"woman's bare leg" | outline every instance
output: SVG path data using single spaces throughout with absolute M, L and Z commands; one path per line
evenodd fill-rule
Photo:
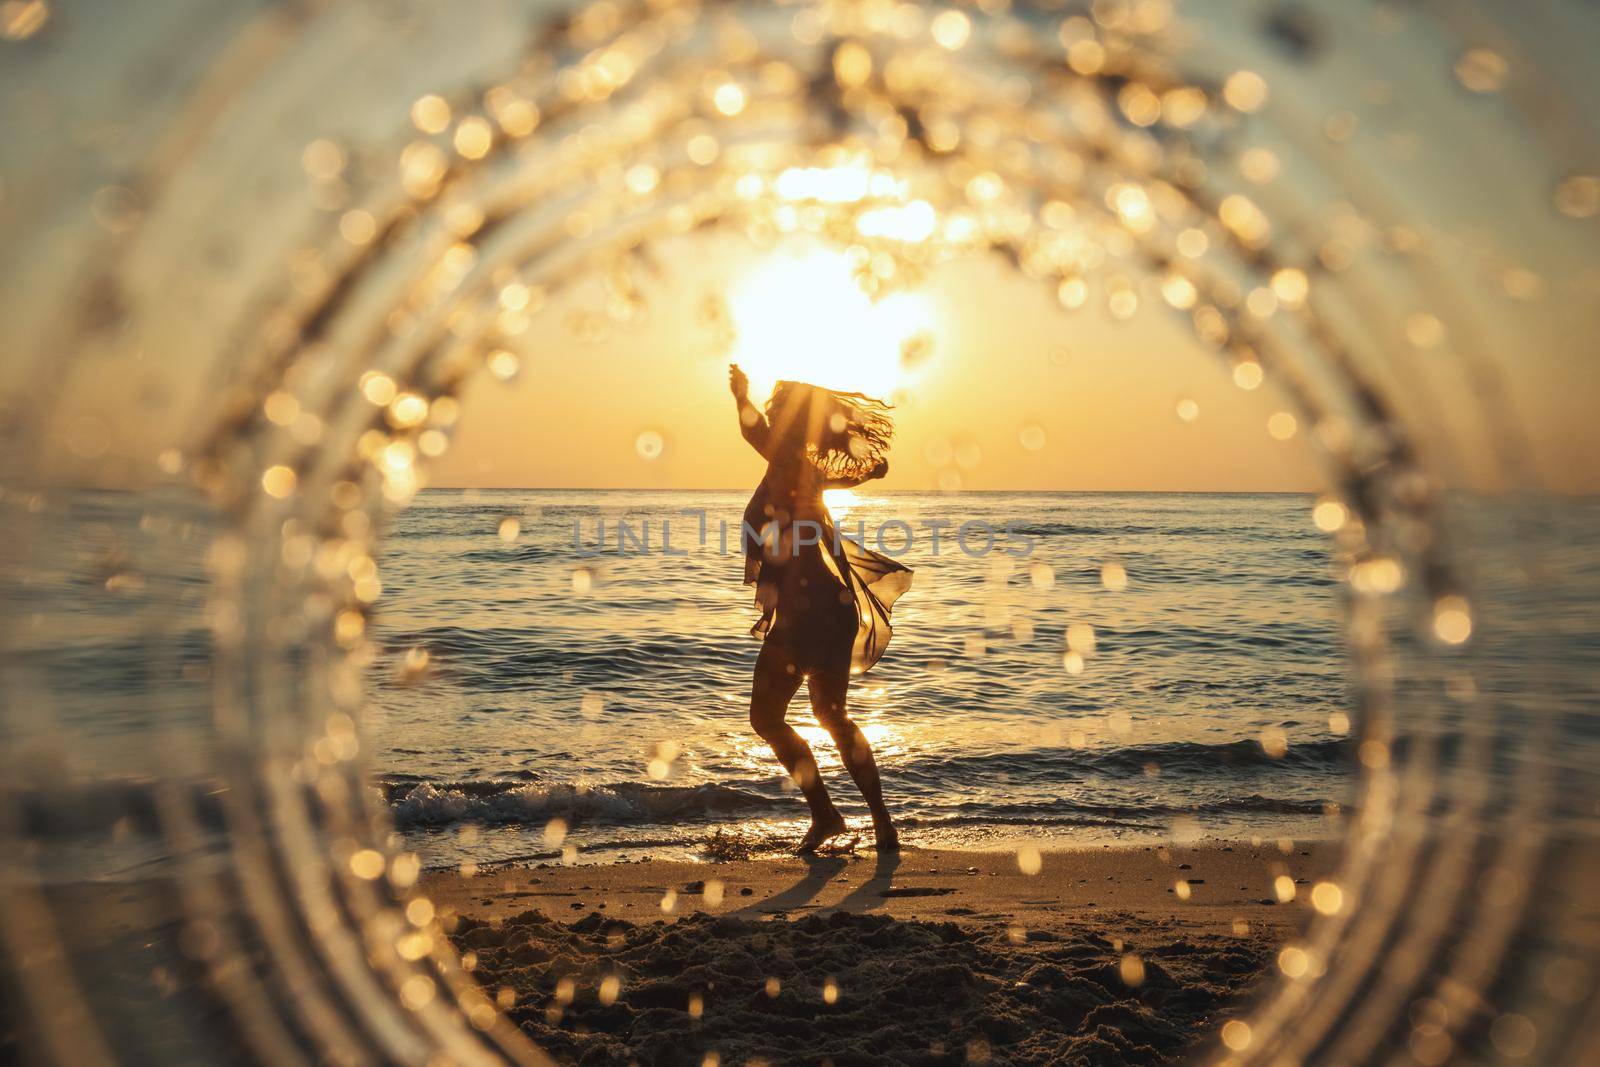
M 808 677 L 808 689 L 815 717 L 834 739 L 844 764 L 861 793 L 871 813 L 877 846 L 881 850 L 898 849 L 898 835 L 883 799 L 880 778 L 873 752 L 864 734 L 848 715 L 846 705 L 849 671 L 847 666 L 814 673 Z
M 750 707 L 750 722 L 756 733 L 768 742 L 779 760 L 802 791 L 812 813 L 812 826 L 799 844 L 799 852 L 814 851 L 821 843 L 845 830 L 845 822 L 831 801 L 809 746 L 785 721 L 788 704 L 798 689 L 801 676 L 773 644 L 764 645 L 756 663 Z

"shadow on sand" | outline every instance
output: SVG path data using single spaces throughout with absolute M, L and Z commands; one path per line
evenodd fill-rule
M 807 868 L 806 873 L 795 883 L 762 900 L 754 902 L 730 914 L 743 918 L 757 917 L 762 915 L 784 913 L 809 906 L 827 885 L 847 869 L 850 857 L 842 855 L 814 855 L 799 856 Z M 864 912 L 882 906 L 886 891 L 890 888 L 893 874 L 902 862 L 899 852 L 877 853 L 871 875 L 868 879 L 836 903 L 822 910 Z

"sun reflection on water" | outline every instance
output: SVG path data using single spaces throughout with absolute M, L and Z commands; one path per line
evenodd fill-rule
M 859 503 L 859 498 L 853 489 L 846 488 L 826 489 L 823 494 L 824 503 L 836 522 L 844 521 L 845 516 Z

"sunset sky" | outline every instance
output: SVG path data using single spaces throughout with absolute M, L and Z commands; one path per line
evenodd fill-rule
M 601 342 L 577 342 L 564 324 L 570 314 L 598 303 L 598 290 L 580 290 L 546 310 L 517 380 L 507 385 L 486 377 L 469 388 L 457 441 L 433 469 L 433 485 L 730 488 L 754 484 L 762 463 L 741 438 L 725 381 L 730 357 L 748 369 L 758 394 L 777 376 L 805 378 L 826 386 L 895 395 L 897 436 L 885 488 L 1275 491 L 1312 489 L 1318 480 L 1300 434 L 1284 442 L 1268 434 L 1267 418 L 1284 407 L 1268 385 L 1248 394 L 1233 385 L 1225 369 L 1190 337 L 1181 318 L 1160 307 L 1118 322 L 1097 306 L 1065 311 L 1045 287 L 1010 274 L 996 261 L 962 260 L 937 268 L 923 287 L 873 305 L 855 289 L 842 262 L 826 250 L 768 251 L 729 241 L 691 273 L 670 267 L 650 289 L 647 322 L 617 329 Z M 731 352 L 721 347 L 700 314 L 707 295 L 724 291 L 739 334 Z M 920 334 L 932 350 L 911 372 L 901 372 L 900 339 Z
M 1080 312 L 1062 310 L 1047 289 L 990 260 L 949 263 L 903 306 L 854 333 L 877 338 L 857 353 L 838 340 L 863 324 L 837 279 L 791 271 L 737 239 L 696 236 L 662 249 L 663 275 L 648 286 L 649 318 L 589 344 L 565 329 L 569 313 L 601 304 L 598 283 L 586 283 L 548 309 L 528 336 L 521 375 L 508 386 L 485 375 L 470 386 L 455 447 L 427 470 L 431 485 L 735 487 L 752 485 L 761 464 L 738 435 L 725 385 L 728 356 L 699 318 L 706 296 L 724 292 L 747 328 L 735 354 L 760 379 L 760 364 L 788 359 L 792 376 L 812 377 L 811 352 L 836 374 L 822 384 L 874 391 L 896 364 L 896 331 L 927 332 L 931 355 L 903 388 L 888 488 L 1298 490 L 1318 485 L 1303 429 L 1283 442 L 1267 434 L 1268 419 L 1286 406 L 1268 384 L 1246 394 L 1192 340 L 1180 316 L 1147 297 L 1131 321 L 1112 321 L 1098 291 Z M 405 116 L 422 93 L 451 92 L 515 61 L 525 26 L 520 4 L 419 5 L 402 19 L 336 4 L 317 28 L 325 47 L 293 51 L 267 91 L 221 116 L 204 153 L 144 215 L 126 261 L 114 260 L 128 324 L 79 351 L 61 349 L 75 314 L 73 279 L 99 256 L 94 200 L 104 185 L 128 179 L 208 60 L 202 49 L 171 58 L 197 66 L 153 97 L 143 57 L 205 14 L 219 42 L 254 9 L 158 2 L 139 21 L 85 20 L 69 35 L 0 69 L 0 95 L 31 103 L 0 116 L 9 135 L 0 173 L 10 211 L 0 211 L 0 235 L 18 269 L 0 294 L 11 358 L 0 361 L 0 408 L 51 411 L 49 433 L 24 474 L 43 483 L 139 487 L 160 479 L 156 458 L 165 450 L 191 450 L 214 426 L 220 389 L 238 374 L 239 334 L 304 251 L 337 239 L 336 216 L 311 202 L 302 155 L 312 135 L 349 145 L 353 155 L 381 155 L 415 132 Z M 1593 224 L 1553 210 L 1550 190 L 1586 161 L 1564 155 L 1574 138 L 1523 123 L 1506 95 L 1467 93 L 1450 72 L 1456 55 L 1426 21 L 1356 4 L 1339 10 L 1363 47 L 1334 49 L 1313 65 L 1286 60 L 1256 33 L 1253 7 L 1224 5 L 1205 11 L 1205 38 L 1234 50 L 1275 88 L 1254 138 L 1292 161 L 1296 137 L 1335 112 L 1359 120 L 1347 146 L 1316 145 L 1330 171 L 1285 169 L 1273 184 L 1313 217 L 1339 218 L 1347 192 L 1334 175 L 1367 175 L 1402 213 L 1405 254 L 1375 253 L 1373 274 L 1347 275 L 1349 291 L 1384 306 L 1382 322 L 1332 288 L 1328 306 L 1357 308 L 1342 322 L 1385 400 L 1405 409 L 1411 434 L 1442 483 L 1476 489 L 1535 485 L 1563 492 L 1600 492 L 1600 361 L 1592 357 L 1600 274 L 1594 263 Z M 1565 37 L 1557 50 L 1571 69 L 1522 72 L 1566 81 L 1595 96 L 1589 52 Z M 1424 312 L 1449 322 L 1449 334 L 1422 348 L 1407 341 L 1406 319 Z M 1404 283 L 1413 267 L 1433 272 L 1428 291 Z M 1532 80 L 1520 89 L 1542 103 L 1558 96 Z M 661 452 L 639 450 L 640 434 L 660 434 Z M 1506 433 L 1487 426 L 1486 411 L 1501 416 Z

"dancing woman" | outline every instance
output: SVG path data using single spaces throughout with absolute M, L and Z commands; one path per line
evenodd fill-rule
M 846 712 L 849 677 L 876 664 L 890 640 L 889 614 L 894 601 L 911 586 L 911 570 L 838 535 L 822 496 L 825 489 L 858 485 L 888 473 L 886 454 L 893 429 L 886 404 L 868 397 L 787 381 L 779 382 L 762 413 L 750 400 L 747 376 L 736 366 L 730 367 L 730 387 L 737 404 L 743 437 L 767 460 L 767 471 L 745 511 L 746 584 L 754 585 L 762 615 L 751 631 L 765 638 L 755 667 L 749 720 L 802 790 L 813 819 L 797 850 L 810 853 L 847 828 L 830 797 L 809 746 L 785 721 L 788 705 L 804 680 L 816 719 L 829 733 L 871 813 L 878 850 L 897 850 L 898 836 L 883 798 L 877 766 L 868 740 Z

